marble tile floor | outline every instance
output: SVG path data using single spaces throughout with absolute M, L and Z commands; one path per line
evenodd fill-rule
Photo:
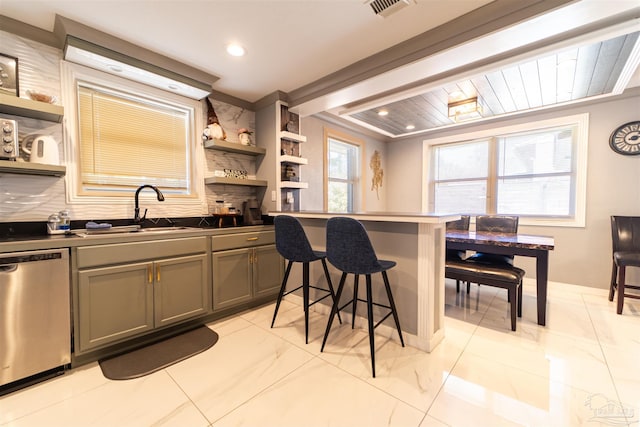
M 430 354 L 378 336 L 376 340 L 377 378 L 371 378 L 367 332 L 336 323 L 324 352 L 319 353 L 327 315 L 311 313 L 310 343 L 305 346 L 303 313 L 295 298 L 283 301 L 275 328 L 269 329 L 274 303 L 208 325 L 221 336 L 217 344 L 209 350 L 149 376 L 129 381 L 112 381 L 104 378 L 97 362 L 76 368 L 57 378 L 0 398 L 0 426 L 214 426 L 284 427 L 289 426 L 391 426 L 414 427 L 469 426 L 640 426 L 640 301 L 629 300 L 621 316 L 615 314 L 615 305 L 607 300 L 607 291 L 572 285 L 550 283 L 547 327 L 536 325 L 535 289 L 530 283 L 524 287 L 523 316 L 516 332 L 510 332 L 506 291 L 473 284 L 470 295 L 456 294 L 454 282 L 446 281 L 446 339 Z

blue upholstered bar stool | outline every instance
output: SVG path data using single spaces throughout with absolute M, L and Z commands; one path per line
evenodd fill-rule
M 355 318 L 357 302 L 365 300 L 358 299 L 357 286 L 359 275 L 366 275 L 366 283 L 368 326 L 372 371 L 373 377 L 375 377 L 375 360 L 374 329 L 388 317 L 393 316 L 402 346 L 404 347 L 404 343 L 400 325 L 387 274 L 387 270 L 395 266 L 397 262 L 378 259 L 365 229 L 361 223 L 354 219 L 343 217 L 335 217 L 328 220 L 326 229 L 327 237 L 326 242 L 327 258 L 332 265 L 342 272 L 341 278 L 325 333 L 321 349 L 323 351 L 334 317 L 342 309 L 348 305 L 353 303 L 353 317 Z M 383 278 L 389 303 L 389 307 L 372 301 L 371 275 L 375 273 L 381 273 Z M 340 297 L 343 291 L 346 280 L 348 274 L 355 274 L 353 300 L 341 307 L 339 305 Z M 374 325 L 373 312 L 373 305 L 389 309 L 388 313 Z
M 335 294 L 326 263 L 326 252 L 314 251 L 309 242 L 302 226 L 298 220 L 294 217 L 286 215 L 275 216 L 274 222 L 275 228 L 276 247 L 281 256 L 287 260 L 288 262 L 278 296 L 271 326 L 273 328 L 282 298 L 290 293 L 298 290 L 302 288 L 303 292 L 303 300 L 305 316 L 305 343 L 308 343 L 309 307 L 318 302 L 330 296 L 335 303 Z M 310 285 L 309 272 L 309 263 L 319 260 L 322 261 L 325 276 L 329 289 L 325 289 Z M 296 262 L 303 263 L 303 281 L 301 285 L 289 291 L 285 291 L 288 279 L 292 266 Z M 327 294 L 311 303 L 309 302 L 310 296 L 310 288 L 325 292 Z

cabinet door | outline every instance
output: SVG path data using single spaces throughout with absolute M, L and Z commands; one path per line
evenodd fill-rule
M 206 314 L 210 311 L 211 302 L 208 280 L 208 263 L 206 254 L 195 255 L 175 258 L 154 262 L 154 297 L 155 327 L 159 327 L 171 324 L 194 317 Z
M 275 245 L 255 247 L 253 270 L 254 297 L 261 297 L 269 295 L 277 294 L 280 288 L 283 275 L 284 265 L 283 259 L 277 251 Z
M 79 272 L 78 290 L 79 342 L 81 352 L 86 350 L 113 342 L 153 329 L 153 266 L 152 262 L 147 262 L 84 270 Z
M 250 301 L 252 297 L 251 276 L 251 266 L 250 261 L 253 249 L 245 249 L 247 248 L 224 251 L 213 252 L 212 262 L 213 280 L 213 306 L 214 310 L 224 309 L 245 302 Z

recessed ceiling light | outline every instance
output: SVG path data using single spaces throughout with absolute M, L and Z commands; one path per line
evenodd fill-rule
M 108 65 L 108 67 L 111 71 L 115 72 L 120 73 L 123 71 L 122 67 L 121 67 L 117 65 Z
M 406 128 L 406 130 L 411 130 L 415 129 L 415 126 L 413 125 L 407 125 Z
M 226 50 L 230 55 L 238 57 L 244 56 L 246 52 L 244 48 L 241 45 L 234 43 L 228 45 Z
M 378 113 L 379 116 L 385 116 L 389 114 L 390 113 L 386 110 L 379 110 Z

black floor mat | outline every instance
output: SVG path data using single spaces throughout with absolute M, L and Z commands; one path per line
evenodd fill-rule
M 185 333 L 122 355 L 99 361 L 100 366 L 105 377 L 114 380 L 122 380 L 135 378 L 150 374 L 204 351 L 213 346 L 218 341 L 218 334 L 207 327 L 203 326 Z

